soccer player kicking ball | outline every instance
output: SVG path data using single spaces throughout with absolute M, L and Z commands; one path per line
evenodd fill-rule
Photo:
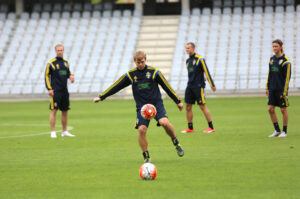
M 206 102 L 204 94 L 205 82 L 204 73 L 213 91 L 216 91 L 216 88 L 210 74 L 205 62 L 204 58 L 199 55 L 195 53 L 195 44 L 191 42 L 186 44 L 186 52 L 190 57 L 186 60 L 186 64 L 188 72 L 188 80 L 187 87 L 185 92 L 186 114 L 187 119 L 188 123 L 188 128 L 182 131 L 182 133 L 194 133 L 193 124 L 193 117 L 192 106 L 196 101 L 205 116 L 209 126 L 207 130 L 203 131 L 203 133 L 211 133 L 215 132 L 212 122 L 211 115 L 209 109 L 205 105 Z
M 270 58 L 268 76 L 266 86 L 266 94 L 268 97 L 268 110 L 272 121 L 274 125 L 275 130 L 273 134 L 269 135 L 269 137 L 287 137 L 288 114 L 287 109 L 289 105 L 288 100 L 288 92 L 289 84 L 291 73 L 291 62 L 289 58 L 283 53 L 283 42 L 278 39 L 272 42 L 273 51 L 275 55 Z M 275 111 L 275 106 L 280 107 L 283 117 L 283 130 L 281 133 L 280 129 Z
M 156 107 L 157 113 L 155 117 L 156 121 L 158 122 L 158 126 L 162 126 L 170 137 L 176 149 L 178 156 L 182 157 L 184 154 L 184 150 L 180 145 L 175 133 L 174 128 L 167 118 L 166 113 L 158 86 L 159 83 L 165 91 L 173 100 L 176 104 L 180 112 L 184 106 L 174 91 L 170 86 L 162 74 L 159 70 L 153 67 L 146 65 L 146 54 L 142 51 L 137 51 L 134 55 L 134 61 L 137 67 L 131 70 L 130 70 L 118 79 L 115 83 L 102 93 L 97 98 L 93 98 L 95 103 L 101 101 L 110 96 L 116 93 L 131 84 L 133 94 L 137 109 L 137 116 L 136 129 L 138 129 L 138 141 L 143 153 L 143 155 L 145 162 L 150 162 L 150 157 L 148 149 L 148 143 L 146 138 L 146 134 L 150 120 L 144 119 L 141 115 L 141 109 L 143 105 L 148 104 L 152 104 Z

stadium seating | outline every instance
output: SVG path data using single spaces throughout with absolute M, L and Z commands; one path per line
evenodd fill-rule
M 76 11 L 82 8 L 76 4 L 73 7 L 74 12 L 66 12 L 67 8 L 61 13 L 56 11 L 60 10 L 60 4 L 54 5 L 55 9 L 52 13 L 48 12 L 52 7 L 49 3 L 42 6 L 37 3 L 32 14 L 23 13 L 18 20 L 14 13 L 0 15 L 0 51 L 3 56 L 0 65 L 0 94 L 41 94 L 46 92 L 44 84 L 44 72 L 47 61 L 55 57 L 54 45 L 62 42 L 65 46 L 65 56 L 70 62 L 72 72 L 74 72 L 77 83 L 69 86 L 70 93 L 83 93 L 98 92 L 106 87 L 114 81 L 131 67 L 131 55 L 129 60 L 127 54 L 133 55 L 138 35 L 141 16 L 137 13 L 133 17 L 130 10 L 125 10 L 122 17 L 121 11 L 107 11 L 80 12 Z M 64 7 L 70 6 L 65 4 Z
M 285 7 L 277 5 L 273 11 L 273 7 L 268 6 L 263 9 L 262 7 L 255 7 L 253 11 L 251 5 L 245 7 L 243 13 L 241 8 L 236 7 L 232 10 L 226 7 L 231 7 L 230 2 L 224 1 L 225 5 L 222 13 L 219 8 L 219 1 L 213 1 L 217 6 L 212 10 L 212 14 L 206 9 L 201 16 L 199 9 L 193 9 L 190 15 L 187 13 L 181 17 L 175 50 L 173 60 L 173 64 L 170 77 L 171 85 L 178 91 L 183 91 L 186 86 L 187 75 L 185 63 L 187 56 L 184 49 L 184 44 L 188 42 L 194 42 L 196 45 L 196 52 L 204 57 L 217 88 L 220 90 L 241 90 L 246 89 L 251 90 L 260 89 L 264 89 L 268 71 L 268 63 L 269 59 L 272 55 L 271 43 L 273 39 L 279 38 L 284 41 L 284 50 L 286 54 L 292 61 L 292 75 L 290 83 L 290 88 L 299 88 L 300 84 L 300 69 L 297 69 L 300 63 L 300 59 L 295 56 L 300 54 L 300 8 L 299 4 L 295 12 L 293 4 Z M 254 2 L 259 5 L 259 0 Z
M 286 0 L 285 5 L 279 3 L 274 6 L 274 1 L 264 1 L 256 0 L 246 4 L 245 1 L 214 1 L 214 8 L 182 10 L 182 15 L 159 21 L 154 17 L 142 17 L 141 12 L 128 10 L 122 11 L 112 11 L 110 5 L 72 4 L 62 4 L 58 3 L 50 4 L 35 4 L 32 13 L 23 13 L 19 18 L 13 13 L 8 13 L 8 8 L 0 5 L 0 95 L 25 94 L 45 94 L 44 77 L 44 72 L 47 61 L 55 57 L 54 45 L 62 42 L 65 46 L 65 56 L 70 62 L 72 72 L 75 72 L 76 84 L 69 84 L 70 93 L 94 93 L 105 89 L 132 66 L 132 60 L 131 56 L 136 49 L 146 49 L 149 54 L 149 61 L 160 67 L 175 90 L 180 92 L 185 90 L 187 79 L 185 44 L 190 41 L 196 44 L 196 51 L 204 57 L 218 90 L 230 91 L 264 89 L 268 71 L 268 61 L 272 54 L 271 43 L 273 39 L 279 38 L 284 41 L 284 50 L 286 54 L 292 61 L 292 75 L 290 88 L 300 88 L 300 62 L 296 55 L 300 53 L 300 5 L 294 6 L 294 1 Z M 160 37 L 157 41 L 153 42 L 156 37 Z M 145 23 L 145 28 L 140 24 Z

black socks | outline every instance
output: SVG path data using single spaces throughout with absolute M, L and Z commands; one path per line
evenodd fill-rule
M 283 126 L 283 130 L 287 135 L 287 126 Z
M 193 130 L 193 123 L 188 123 L 188 128 L 192 130 Z
M 210 121 L 209 123 L 208 121 L 208 125 L 211 129 L 215 129 L 213 127 L 212 121 Z
M 177 146 L 179 143 L 178 139 L 177 138 L 177 137 L 173 138 L 172 137 L 172 141 L 175 146 Z
M 209 128 L 214 129 L 212 121 L 208 122 L 208 124 Z M 193 130 L 193 123 L 188 123 L 188 128 L 192 130 Z
M 145 160 L 148 159 L 150 159 L 150 156 L 148 150 L 144 152 L 143 151 L 143 156 Z
M 274 127 L 277 133 L 278 131 L 280 134 L 281 130 L 280 132 L 280 126 L 279 128 L 278 122 L 274 123 L 273 122 Z

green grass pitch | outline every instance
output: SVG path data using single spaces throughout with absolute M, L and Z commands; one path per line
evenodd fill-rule
M 180 131 L 186 127 L 185 111 L 180 112 L 171 100 L 164 101 L 169 118 L 174 126 L 180 142 L 185 150 L 185 157 L 178 157 L 169 137 L 165 133 L 161 127 L 156 127 L 156 122 L 152 121 L 147 133 L 151 158 L 158 170 L 157 178 L 153 181 L 144 181 L 140 179 L 138 171 L 143 159 L 137 140 L 137 133 L 134 128 L 135 120 L 135 105 L 133 100 L 108 100 L 95 104 L 90 101 L 71 101 L 71 110 L 69 114 L 69 126 L 75 128 L 69 132 L 76 134 L 76 138 L 50 138 L 48 121 L 49 117 L 48 102 L 0 102 L 0 198 L 7 199 L 51 199 L 69 198 L 73 199 L 126 198 L 183 198 L 187 199 L 200 198 L 243 199 L 247 198 L 264 199 L 300 198 L 300 97 L 290 96 L 288 138 L 267 138 L 274 130 L 267 111 L 267 97 L 239 98 L 207 98 L 207 105 L 211 112 L 216 130 L 216 134 L 204 134 L 199 132 L 207 128 L 207 124 L 199 108 L 194 105 L 194 127 L 197 133 L 191 134 L 181 134 Z M 282 116 L 277 107 L 277 115 L 282 129 Z M 60 117 L 57 117 L 57 130 L 61 130 Z

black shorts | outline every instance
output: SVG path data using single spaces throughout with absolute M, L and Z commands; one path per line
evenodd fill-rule
M 288 96 L 284 97 L 281 98 L 282 92 L 277 90 L 269 90 L 268 103 L 268 105 L 275 106 L 283 108 L 284 107 L 288 107 L 289 105 L 288 100 Z
M 166 112 L 164 107 L 163 102 L 158 102 L 157 104 L 153 104 L 155 107 L 157 111 L 156 116 L 154 118 L 157 122 L 157 126 L 161 126 L 160 125 L 158 121 L 162 118 L 167 118 Z M 150 120 L 148 120 L 142 117 L 141 113 L 141 109 L 137 109 L 137 117 L 135 129 L 136 128 L 137 130 L 140 125 L 144 125 L 148 127 L 150 122 Z
M 205 104 L 206 102 L 204 92 L 204 88 L 193 88 L 187 87 L 185 91 L 185 103 L 190 104 L 195 104 L 195 100 L 196 101 L 198 105 Z
M 62 111 L 66 111 L 70 109 L 69 95 L 68 91 L 63 91 L 65 92 L 54 92 L 54 97 L 50 96 L 50 107 L 49 105 L 50 110 L 58 109 Z

